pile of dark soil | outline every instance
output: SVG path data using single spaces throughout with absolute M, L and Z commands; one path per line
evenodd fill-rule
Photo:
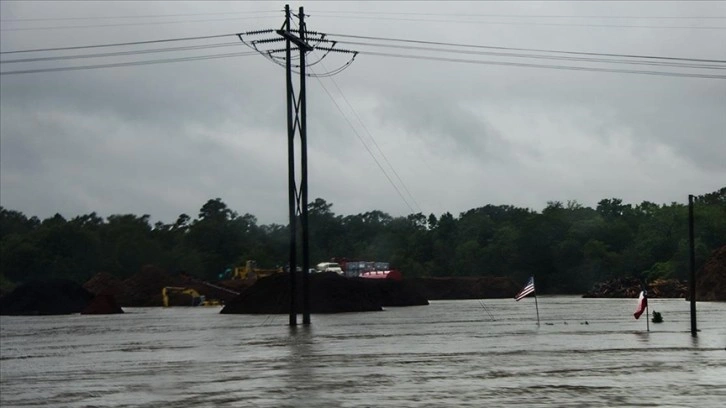
M 688 293 L 688 286 L 686 282 L 675 279 L 659 279 L 648 283 L 648 296 L 654 298 L 686 298 Z
M 713 252 L 704 266 L 697 272 L 696 287 L 696 299 L 700 301 L 726 301 L 726 245 Z
M 637 298 L 642 288 L 641 281 L 635 278 L 630 277 L 628 278 L 618 278 L 595 284 L 592 290 L 583 295 L 584 298 Z M 685 298 L 688 292 L 688 287 L 686 283 L 675 279 L 660 279 L 648 283 L 648 297 L 653 298 Z
M 433 278 L 418 278 L 412 279 L 412 283 L 416 290 L 430 300 L 463 299 L 504 298 L 511 298 L 522 288 L 510 278 L 502 277 L 435 277 Z
M 122 306 L 137 307 L 162 306 L 162 289 L 166 286 L 179 286 L 180 279 L 174 277 L 162 269 L 152 265 L 145 265 L 138 273 L 123 281 L 123 288 L 122 292 L 117 299 Z
M 427 305 L 429 301 L 404 281 L 374 280 L 358 278 L 345 278 L 332 273 L 319 273 L 310 275 L 310 313 L 331 313 L 379 311 L 385 306 L 398 306 Z M 290 287 L 288 274 L 276 274 L 259 280 L 225 305 L 221 313 L 228 314 L 289 314 Z M 298 274 L 296 287 L 297 303 L 297 310 L 302 312 L 302 274 Z
M 81 314 L 116 314 L 125 313 L 117 303 L 115 297 L 110 293 L 102 293 L 95 296 L 91 301 L 81 312 Z
M 189 275 L 182 273 L 173 275 L 153 265 L 146 265 L 138 273 L 123 281 L 107 273 L 99 273 L 83 285 L 86 289 L 95 294 L 107 293 L 113 296 L 122 307 L 159 307 L 163 305 L 162 292 L 163 287 L 177 287 L 193 289 L 208 299 L 215 299 L 225 302 L 235 297 L 239 291 L 220 285 L 215 285 L 196 279 Z M 185 299 L 178 300 L 182 295 L 170 293 L 170 305 L 192 305 L 191 296 L 187 295 Z
M 95 295 L 104 294 L 109 294 L 118 299 L 124 293 L 124 284 L 120 279 L 106 272 L 102 272 L 95 275 L 83 285 L 84 288 Z
M 60 279 L 37 282 L 30 282 L 17 287 L 11 292 L 0 299 L 0 314 L 5 315 L 58 315 L 80 313 L 90 302 L 94 295 L 73 281 Z
M 590 291 L 583 295 L 584 298 L 637 298 L 642 288 L 641 281 L 635 278 L 628 277 L 630 278 L 618 278 L 602 282 L 596 283 Z
M 228 279 L 230 280 L 225 280 L 217 282 L 217 285 L 226 289 L 234 291 L 240 293 L 251 286 L 253 282 L 247 280 L 237 279 Z

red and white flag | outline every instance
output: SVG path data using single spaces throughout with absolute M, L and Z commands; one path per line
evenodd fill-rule
M 639 318 L 643 313 L 646 309 L 647 305 L 647 294 L 645 291 L 641 291 L 639 296 L 638 301 L 637 307 L 634 313 L 634 315 L 635 319 L 639 319 Z

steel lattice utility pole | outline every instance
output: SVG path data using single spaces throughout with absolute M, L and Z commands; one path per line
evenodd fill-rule
M 300 232 L 302 248 L 302 304 L 303 324 L 310 324 L 309 273 L 310 266 L 309 253 L 308 210 L 307 156 L 305 62 L 306 53 L 313 49 L 305 41 L 304 9 L 300 6 L 298 15 L 299 37 L 295 36 L 291 30 L 291 15 L 289 5 L 285 5 L 285 28 L 276 32 L 286 40 L 286 76 L 288 148 L 289 219 L 290 227 L 289 262 L 290 294 L 290 303 L 289 326 L 297 326 L 297 288 L 296 281 L 297 259 L 297 217 L 300 216 Z M 299 93 L 296 99 L 293 87 L 291 62 L 292 44 L 296 45 L 300 53 L 300 64 Z M 300 136 L 301 176 L 300 190 L 296 189 L 295 168 L 295 136 L 298 131 Z

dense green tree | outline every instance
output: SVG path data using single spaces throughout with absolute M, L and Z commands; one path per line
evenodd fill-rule
M 617 198 L 601 199 L 593 209 L 574 201 L 550 201 L 541 212 L 505 205 L 486 205 L 463 212 L 457 217 L 448 212 L 440 215 L 416 213 L 396 218 L 378 210 L 343 216 L 334 214 L 332 203 L 316 197 L 308 206 L 311 264 L 336 258 L 372 261 L 389 261 L 407 276 L 507 276 L 522 282 L 534 274 L 540 293 L 577 293 L 588 289 L 595 282 L 619 276 L 631 276 L 647 280 L 672 277 L 686 279 L 689 265 L 688 227 L 688 206 L 676 203 L 658 205 L 647 201 L 632 206 Z M 138 272 L 145 264 L 155 264 L 171 272 L 184 271 L 204 279 L 215 280 L 227 270 L 254 259 L 262 269 L 287 264 L 289 232 L 287 225 L 259 225 L 256 216 L 246 213 L 240 216 L 217 197 L 202 204 L 196 219 L 184 214 L 169 224 L 159 221 L 151 225 L 149 215 L 110 215 L 105 219 L 94 213 L 74 217 L 69 220 L 58 214 L 43 220 L 0 207 L 0 284 L 61 276 L 83 282 L 96 272 L 107 271 L 122 278 Z M 695 198 L 696 265 L 701 266 L 711 251 L 726 244 L 726 187 Z

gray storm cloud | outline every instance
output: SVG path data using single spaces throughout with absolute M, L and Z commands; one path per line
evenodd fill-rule
M 398 54 L 427 54 L 423 51 L 365 46 L 349 42 L 390 43 L 343 37 L 340 47 L 363 51 L 348 69 L 331 78 L 308 79 L 308 118 L 311 196 L 331 201 L 338 215 L 379 209 L 399 216 L 415 211 L 454 214 L 487 204 L 510 204 L 540 210 L 551 200 L 576 200 L 590 206 L 603 198 L 618 197 L 632 203 L 684 201 L 689 193 L 702 194 L 724 187 L 726 168 L 721 152 L 726 150 L 726 80 L 639 75 L 402 59 L 365 55 L 365 50 Z M 181 213 L 194 215 L 206 200 L 220 196 L 235 212 L 255 214 L 262 223 L 287 222 L 287 173 L 284 70 L 258 55 L 242 57 L 118 68 L 0 76 L 0 205 L 44 218 L 58 212 L 68 217 L 95 211 L 102 215 L 122 213 L 151 214 L 152 218 L 171 223 Z M 726 5 L 717 2 L 573 3 L 304 2 L 291 7 L 306 6 L 309 28 L 332 33 L 510 47 L 716 59 L 726 61 L 726 29 L 647 28 L 651 26 L 722 25 L 719 20 L 689 20 L 682 17 L 726 15 Z M 2 51 L 207 35 L 281 26 L 283 3 L 167 2 L 2 2 Z M 451 58 L 660 71 L 685 71 L 679 68 L 445 53 Z M 227 20 L 181 24 L 182 17 L 163 19 L 177 23 L 153 24 L 146 18 L 18 22 L 11 19 L 186 14 L 197 20 L 223 18 Z M 672 16 L 676 19 L 527 19 L 483 17 L 488 15 Z M 221 48 L 172 54 L 179 57 L 250 50 L 231 37 L 194 43 L 230 43 Z M 314 67 L 319 73 L 345 62 L 345 57 L 335 56 Z M 59 66 L 105 63 L 108 57 L 55 63 Z M 50 29 L 62 25 L 103 25 L 107 27 Z M 134 60 L 172 57 L 165 55 L 135 56 Z M 242 13 L 226 16 L 200 17 L 215 12 Z M 2 63 L 3 73 L 22 65 Z M 39 30 L 13 30 L 30 27 L 47 27 Z M 2 61 L 18 57 L 2 54 Z M 269 14 L 243 14 L 263 10 Z

